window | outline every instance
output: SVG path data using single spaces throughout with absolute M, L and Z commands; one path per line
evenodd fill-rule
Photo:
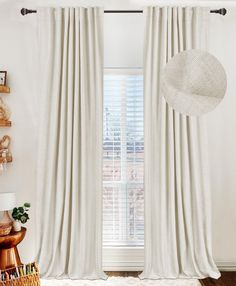
M 104 246 L 143 246 L 144 242 L 144 184 L 143 180 L 144 164 L 144 148 L 143 95 L 143 77 L 140 70 L 118 70 L 114 69 L 105 71 L 104 82 L 104 122 L 103 145 L 103 242 Z

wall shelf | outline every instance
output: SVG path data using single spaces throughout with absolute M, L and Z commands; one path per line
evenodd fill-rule
M 5 120 L 1 120 L 0 118 L 0 127 L 10 127 L 11 125 L 11 121 Z
M 0 93 L 10 93 L 10 87 L 6 86 L 0 85 Z
M 7 163 L 11 163 L 13 160 L 12 156 L 6 156 Z M 5 158 L 4 157 L 0 157 L 0 163 L 3 163 Z

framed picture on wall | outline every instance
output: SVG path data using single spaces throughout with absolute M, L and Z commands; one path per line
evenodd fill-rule
M 7 71 L 0 71 L 0 85 L 2 86 L 6 86 L 7 76 Z

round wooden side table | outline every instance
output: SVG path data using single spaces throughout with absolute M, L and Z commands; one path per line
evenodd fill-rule
M 20 265 L 21 263 L 20 257 L 17 249 L 17 245 L 24 239 L 26 232 L 26 228 L 22 227 L 20 231 L 18 232 L 13 232 L 8 235 L 4 236 L 0 236 L 0 270 L 2 270 Z

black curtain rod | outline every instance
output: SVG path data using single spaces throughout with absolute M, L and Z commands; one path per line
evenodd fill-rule
M 143 11 L 141 10 L 105 10 L 104 13 L 143 13 Z M 225 14 L 226 16 L 227 10 L 225 8 L 221 8 L 221 9 L 210 10 L 210 13 L 214 13 L 219 14 L 224 16 Z M 22 8 L 21 10 L 21 14 L 24 16 L 28 14 L 37 13 L 37 10 L 33 10 L 25 8 Z

